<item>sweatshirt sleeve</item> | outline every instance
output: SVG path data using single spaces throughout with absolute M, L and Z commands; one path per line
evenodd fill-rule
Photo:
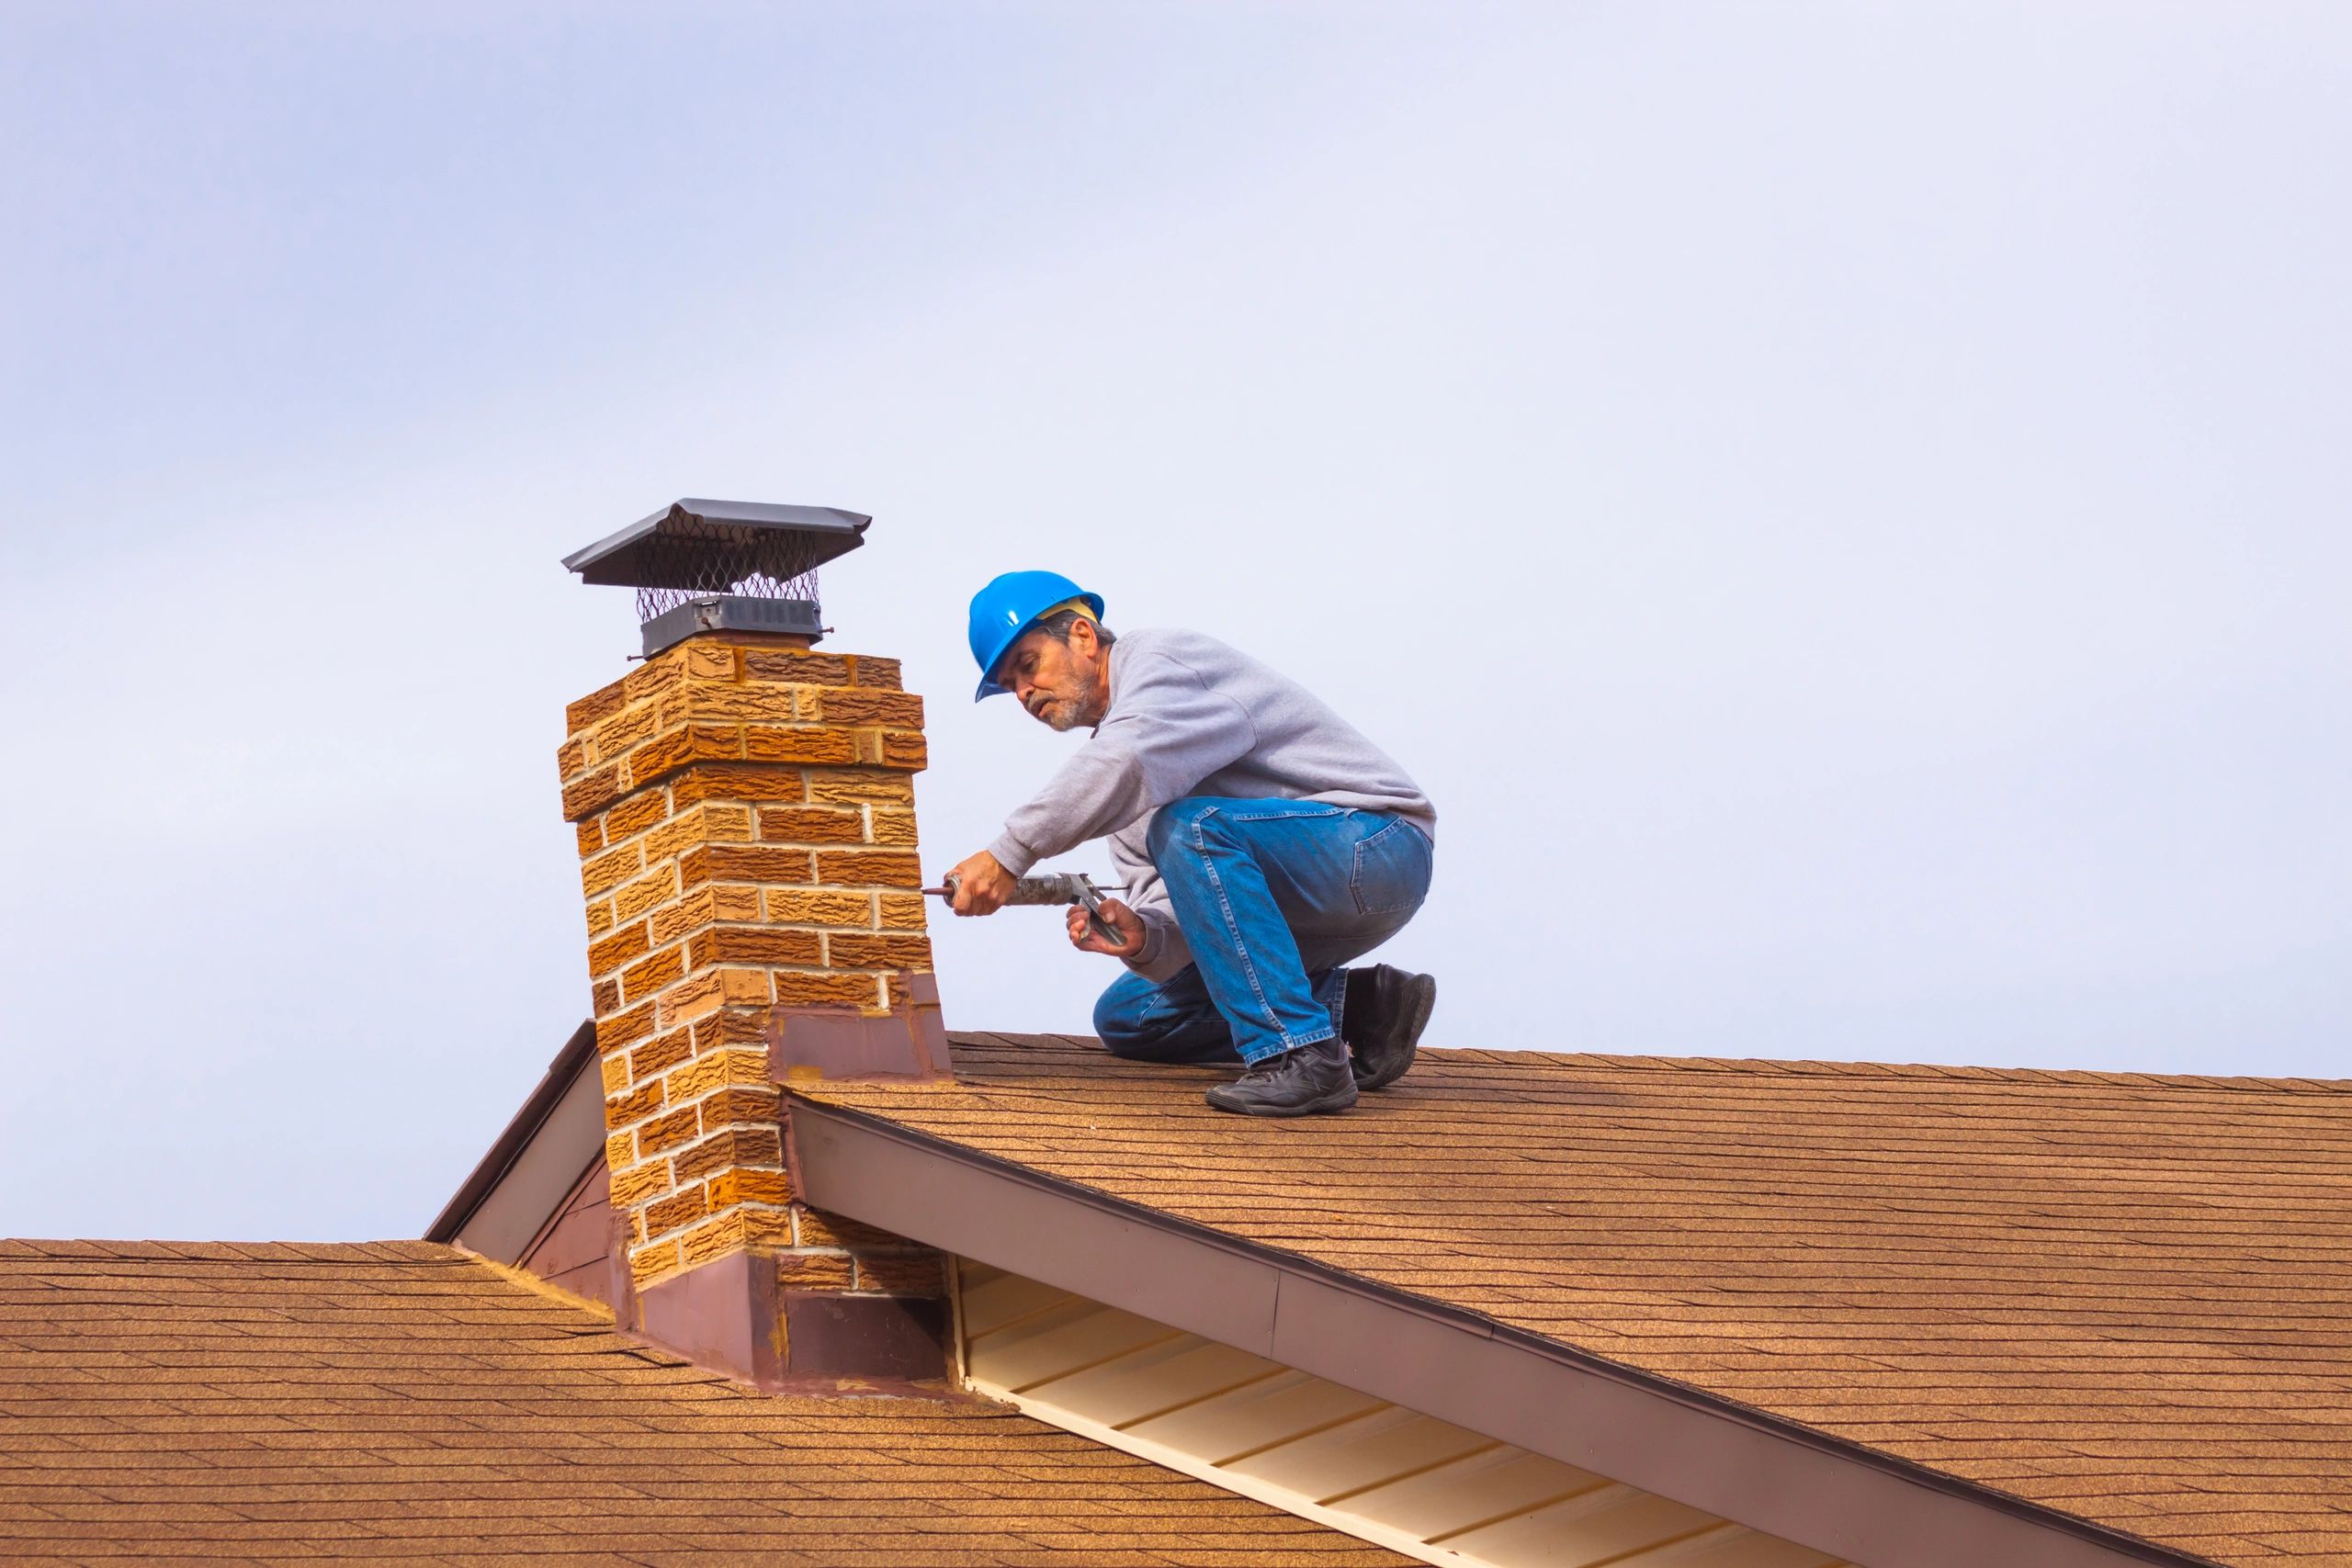
M 1200 781 L 1250 753 L 1257 740 L 1250 715 L 1238 702 L 1213 689 L 1188 665 L 1161 654 L 1140 653 L 1119 671 L 1122 689 L 1114 694 L 1114 712 L 1032 800 L 1013 812 L 989 852 L 1013 875 L 1024 874 L 1036 862 L 1107 834 L 1189 793 Z

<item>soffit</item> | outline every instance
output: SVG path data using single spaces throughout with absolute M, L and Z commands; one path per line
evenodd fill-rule
M 2335 1083 L 1430 1051 L 1405 1082 L 1343 1117 L 1277 1124 L 1216 1115 L 1197 1096 L 1214 1071 L 1127 1066 L 1069 1037 L 956 1036 L 957 1086 L 912 1091 L 878 1085 L 820 1085 L 815 1097 L 1125 1201 L 1444 1304 L 1998 1492 L 2219 1562 L 2341 1558 L 2352 1546 L 2352 1093 Z
M 960 1348 L 972 1387 L 1050 1422 L 1434 1563 L 1496 1568 L 1842 1568 L 1834 1558 L 1212 1340 L 1001 1270 L 963 1259 L 958 1266 Z
M 618 1337 L 608 1316 L 517 1283 L 448 1247 L 418 1242 L 343 1246 L 4 1242 L 0 1258 L 0 1559 L 22 1562 L 150 1556 L 522 1558 L 902 1564 L 1347 1564 L 1404 1562 L 1373 1546 L 998 1407 L 898 1399 L 813 1400 L 761 1395 Z

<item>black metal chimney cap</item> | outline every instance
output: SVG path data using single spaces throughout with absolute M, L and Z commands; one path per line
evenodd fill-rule
M 860 546 L 871 516 L 834 508 L 684 498 L 564 558 L 563 565 L 587 583 L 725 592 L 728 583 L 754 572 L 777 580 L 791 580 Z

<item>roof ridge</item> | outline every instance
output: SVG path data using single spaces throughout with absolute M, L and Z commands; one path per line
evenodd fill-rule
M 1628 1070 L 1666 1070 L 1798 1077 L 1950 1078 L 2068 1087 L 2191 1089 L 2323 1094 L 2352 1094 L 2352 1079 L 2132 1072 L 1815 1059 L 1656 1055 L 1423 1045 L 1422 1054 L 1433 1057 L 1547 1067 L 1592 1066 Z M 948 1039 L 956 1048 L 1002 1053 L 1016 1051 L 1044 1054 L 1100 1049 L 1093 1036 L 1001 1032 L 949 1031 Z

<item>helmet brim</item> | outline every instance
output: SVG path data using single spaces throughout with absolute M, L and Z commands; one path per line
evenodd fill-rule
M 993 673 L 1014 645 L 1031 631 L 1047 611 L 1069 602 L 1064 599 L 1023 622 L 1001 639 L 991 652 L 986 667 L 988 672 L 983 675 L 976 689 L 974 700 L 976 704 L 994 695 L 1012 694 L 1010 688 L 997 681 Z M 1098 625 L 1103 614 L 1103 601 L 1101 595 L 1089 592 L 1082 592 L 1075 597 L 1087 605 Z

